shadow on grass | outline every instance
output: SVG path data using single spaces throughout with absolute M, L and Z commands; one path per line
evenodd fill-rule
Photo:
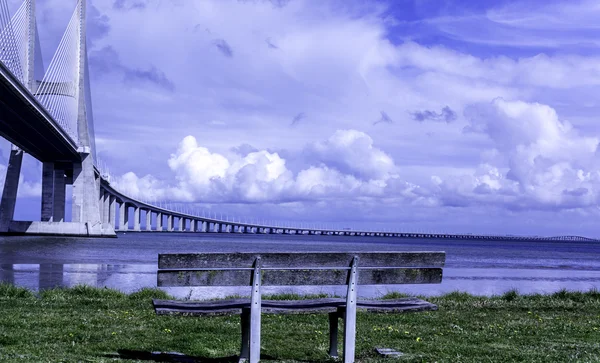
M 124 349 L 120 349 L 117 353 L 107 354 L 103 357 L 112 358 L 138 360 L 161 362 L 194 363 L 220 363 L 239 362 L 239 355 L 219 358 L 214 358 L 191 356 L 175 352 L 152 352 Z M 263 355 L 261 355 L 261 360 L 276 360 L 274 357 Z

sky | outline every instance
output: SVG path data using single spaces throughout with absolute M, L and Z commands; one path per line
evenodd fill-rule
M 273 220 L 344 227 L 430 232 L 555 235 L 570 234 L 599 237 L 600 165 L 599 161 L 600 125 L 598 121 L 600 81 L 600 5 L 597 1 L 363 0 L 90 0 L 88 7 L 88 50 L 98 157 L 103 169 L 111 172 L 111 183 L 124 193 L 145 200 L 178 203 L 189 208 L 244 220 Z M 37 19 L 44 64 L 48 65 L 74 8 L 75 1 L 37 0 Z M 20 219 L 39 219 L 41 164 L 30 158 L 25 161 L 16 216 Z M 10 145 L 2 140 L 0 176 L 4 174 Z

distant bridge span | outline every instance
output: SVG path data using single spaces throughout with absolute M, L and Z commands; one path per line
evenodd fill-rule
M 271 234 L 304 235 L 396 237 L 397 238 L 424 239 L 484 240 L 495 241 L 578 241 L 600 242 L 600 240 L 577 236 L 558 236 L 554 237 L 532 236 L 460 234 L 394 232 L 339 229 L 333 229 L 281 226 L 227 220 L 174 211 L 129 197 L 113 188 L 107 179 L 102 178 L 99 203 L 101 211 L 102 223 L 112 225 L 115 230 L 120 231 L 143 232 L 185 232 L 208 233 Z M 133 215 L 133 223 L 129 223 L 129 216 Z

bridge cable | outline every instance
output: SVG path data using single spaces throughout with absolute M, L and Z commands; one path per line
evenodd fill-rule
M 15 35 L 15 26 L 18 27 L 22 17 L 21 13 L 23 13 L 27 0 L 22 4 L 16 14 L 16 17 L 11 18 L 7 2 L 6 0 L 0 0 L 0 60 L 13 74 L 23 85 L 24 75 L 19 49 Z
M 78 97 L 83 96 L 79 94 L 79 71 L 81 51 L 80 40 L 81 23 L 80 22 L 81 0 L 76 3 L 77 5 L 62 37 L 58 47 L 52 59 L 36 93 L 37 98 L 40 102 L 66 132 L 76 141 L 78 141 L 78 128 L 77 124 L 78 116 Z

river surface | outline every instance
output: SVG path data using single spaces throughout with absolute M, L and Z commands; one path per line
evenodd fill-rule
M 132 292 L 144 287 L 156 287 L 157 254 L 162 253 L 187 252 L 258 252 L 301 251 L 446 251 L 446 259 L 442 283 L 430 285 L 403 285 L 397 288 L 387 286 L 361 287 L 358 294 L 364 297 L 376 297 L 392 291 L 426 295 L 436 295 L 457 290 L 479 295 L 492 295 L 515 289 L 522 293 L 550 293 L 562 289 L 586 291 L 592 288 L 600 289 L 600 242 L 534 242 L 401 239 L 386 237 L 255 235 L 176 233 L 125 233 L 114 239 L 97 239 L 42 237 L 0 237 L 0 280 L 9 282 L 35 290 L 82 284 L 120 289 L 125 292 Z M 219 296 L 211 288 L 167 288 L 168 292 L 179 297 L 206 298 Z M 291 291 L 313 293 L 331 290 L 317 287 Z M 232 288 L 224 294 L 247 293 L 244 289 Z M 343 294 L 343 289 L 338 288 L 333 292 Z

